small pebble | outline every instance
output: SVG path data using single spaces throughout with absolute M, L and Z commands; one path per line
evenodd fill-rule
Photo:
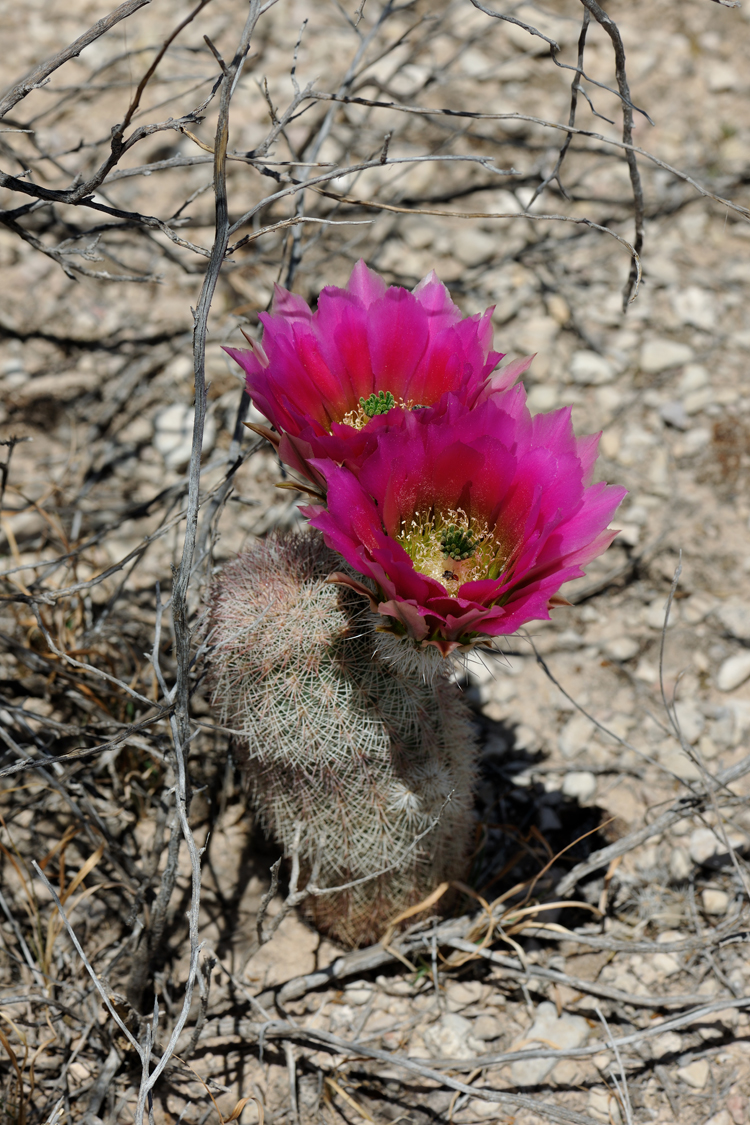
M 725 631 L 737 639 L 750 642 L 750 606 L 736 600 L 733 600 L 719 605 L 714 611 L 714 615 L 721 624 Z
M 595 352 L 588 350 L 579 350 L 573 354 L 570 366 L 571 377 L 574 382 L 584 385 L 600 385 L 612 382 L 615 378 L 616 372 L 612 364 L 602 356 Z
M 646 607 L 644 613 L 645 621 L 651 628 L 661 631 L 664 626 L 666 615 L 666 602 L 664 598 L 659 598 Z M 675 624 L 678 611 L 674 601 L 670 607 L 667 627 L 670 628 Z
M 589 1091 L 588 1106 L 588 1112 L 592 1118 L 608 1125 L 621 1125 L 622 1117 L 619 1102 L 613 1091 L 605 1087 L 594 1087 Z
M 729 897 L 727 893 L 718 889 L 707 888 L 702 891 L 702 902 L 705 913 L 716 916 L 723 915 L 727 912 L 729 905 Z
M 721 691 L 728 692 L 733 690 L 746 681 L 750 676 L 750 652 L 742 652 L 725 660 L 722 664 L 717 675 L 716 682 L 717 688 Z
M 670 401 L 662 405 L 659 411 L 660 416 L 666 423 L 674 428 L 684 431 L 690 429 L 690 420 L 684 405 L 680 400 L 675 401 Z
M 449 1012 L 444 1014 L 439 1020 L 424 1031 L 423 1038 L 428 1050 L 433 1057 L 440 1058 L 472 1059 L 485 1048 L 483 1043 L 472 1035 L 472 1022 L 458 1014 Z
M 705 366 L 698 364 L 689 364 L 685 368 L 678 385 L 678 390 L 681 395 L 689 394 L 704 388 L 709 384 L 710 378 L 708 370 Z
M 670 855 L 669 864 L 670 877 L 676 882 L 682 882 L 688 879 L 692 870 L 692 866 L 689 855 L 684 848 L 678 846 L 673 849 Z
M 566 774 L 563 780 L 562 791 L 565 796 L 582 802 L 588 801 L 594 794 L 596 790 L 596 778 L 594 774 L 588 771 L 573 771 Z
M 709 1118 L 705 1125 L 733 1125 L 733 1119 L 728 1110 L 727 1109 L 723 1109 Z M 744 1117 L 742 1120 L 744 1123 Z
M 584 715 L 577 712 L 567 723 L 558 736 L 558 744 L 563 757 L 571 758 L 587 746 L 595 730 L 594 724 Z
M 589 1024 L 583 1017 L 564 1014 L 558 1018 L 556 1005 L 548 1001 L 544 1001 L 538 1006 L 533 1024 L 524 1034 L 520 1042 L 510 1049 L 517 1050 L 522 1046 L 530 1048 L 538 1044 L 557 1048 L 578 1047 L 585 1043 L 591 1031 Z M 558 1060 L 552 1058 L 513 1062 L 511 1069 L 513 1084 L 524 1086 L 538 1084 L 549 1074 Z
M 682 1051 L 683 1047 L 683 1043 L 682 1038 L 675 1032 L 671 1031 L 655 1037 L 651 1042 L 651 1050 L 653 1057 L 658 1059 L 668 1055 L 676 1054 Z
M 635 637 L 622 635 L 608 640 L 603 644 L 602 649 L 605 656 L 612 660 L 623 662 L 631 659 L 638 653 L 640 646 L 639 642 Z
M 696 864 L 703 864 L 712 857 L 719 854 L 723 854 L 726 850 L 724 845 L 713 830 L 709 828 L 702 827 L 694 830 L 690 836 L 689 846 L 690 856 Z
M 677 1074 L 686 1084 L 695 1089 L 701 1089 L 707 1084 L 709 1073 L 709 1062 L 705 1059 L 699 1059 L 677 1070 Z
M 474 1021 L 473 1028 L 473 1033 L 476 1038 L 485 1041 L 499 1038 L 503 1033 L 504 1029 L 504 1025 L 498 1018 L 488 1015 L 481 1015 Z
M 681 606 L 681 612 L 683 620 L 690 625 L 698 624 L 712 611 L 716 604 L 716 599 L 711 595 L 701 592 L 696 592 L 689 597 Z
M 655 953 L 652 958 L 652 964 L 658 976 L 670 976 L 680 972 L 682 967 L 676 956 L 669 953 Z
M 690 362 L 694 355 L 693 350 L 687 345 L 664 338 L 649 341 L 644 344 L 640 356 L 640 365 L 643 372 L 650 374 L 655 374 L 673 367 L 680 367 Z

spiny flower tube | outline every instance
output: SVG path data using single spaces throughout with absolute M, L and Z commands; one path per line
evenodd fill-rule
M 376 435 L 398 421 L 404 412 L 440 413 L 449 392 L 469 406 L 512 385 L 531 362 L 531 357 L 510 364 L 491 376 L 503 354 L 491 351 L 492 337 L 491 312 L 465 318 L 433 271 L 411 291 L 387 284 L 360 259 L 345 288 L 324 287 L 314 314 L 302 298 L 277 286 L 271 313 L 259 315 L 264 328 L 262 343 L 251 341 L 251 349 L 225 348 L 247 373 L 247 388 L 256 406 L 279 432 L 263 431 L 289 466 L 321 485 L 322 475 L 309 466 L 312 459 L 327 458 L 353 468 L 374 450 Z
M 327 485 L 326 509 L 314 505 L 302 510 L 322 533 L 327 544 L 375 585 L 375 592 L 342 574 L 335 576 L 370 597 L 372 608 L 385 618 L 381 627 L 421 648 L 433 646 L 444 656 L 492 636 L 511 634 L 530 619 L 549 619 L 550 601 L 565 582 L 583 575 L 582 566 L 604 551 L 617 534 L 607 526 L 626 489 L 591 482 L 599 435 L 575 439 L 569 408 L 530 417 L 522 385 L 468 409 L 456 396 L 449 396 L 443 415 L 429 420 L 420 413 L 402 413 L 398 425 L 379 433 L 374 450 L 355 472 L 322 458 L 313 463 Z

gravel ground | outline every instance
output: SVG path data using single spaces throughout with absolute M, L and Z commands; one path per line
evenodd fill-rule
M 545 39 L 462 1 L 383 8 L 374 0 L 321 3 L 281 0 L 261 16 L 231 107 L 227 192 L 237 243 L 221 272 L 208 319 L 207 396 L 198 545 L 187 604 L 196 625 L 212 570 L 273 528 L 298 527 L 300 493 L 274 490 L 283 473 L 274 454 L 236 425 L 243 386 L 220 346 L 255 334 L 277 280 L 313 301 L 324 284 L 342 284 L 359 256 L 393 282 L 411 287 L 433 267 L 467 314 L 494 305 L 495 346 L 511 355 L 538 354 L 525 380 L 534 412 L 571 404 L 578 433 L 603 430 L 599 477 L 628 488 L 613 546 L 564 592 L 572 604 L 456 670 L 483 737 L 473 892 L 491 901 L 544 870 L 529 901 L 551 906 L 520 921 L 518 896 L 507 899 L 501 932 L 488 933 L 481 914 L 422 925 L 397 948 L 344 955 L 289 911 L 269 944 L 254 950 L 256 919 L 277 851 L 253 826 L 230 738 L 214 724 L 200 658 L 192 671 L 191 826 L 203 853 L 200 993 L 150 1107 L 155 1121 L 338 1121 L 666 1122 L 744 1125 L 750 1094 L 750 978 L 747 964 L 750 686 L 750 392 L 744 378 L 750 344 L 750 107 L 750 10 L 699 0 L 608 4 L 625 44 L 644 199 L 643 281 L 623 312 L 634 234 L 633 191 L 621 139 L 622 116 L 609 33 L 591 20 L 574 136 L 557 180 L 553 176 L 568 120 L 583 7 L 575 0 L 515 4 L 502 11 L 560 44 L 557 67 Z M 60 195 L 32 207 L 17 182 L 60 193 L 93 174 L 159 46 L 189 11 L 175 0 L 139 8 L 8 111 L 0 137 L 2 171 L 21 180 L 0 190 L 0 438 L 4 445 L 0 630 L 0 891 L 0 1041 L 7 1056 L 0 1109 L 10 1122 L 131 1122 L 141 1065 L 97 995 L 32 862 L 41 863 L 55 884 L 91 966 L 131 1032 L 157 997 L 156 1060 L 178 1019 L 189 969 L 190 861 L 177 829 L 170 731 L 152 661 L 158 595 L 167 599 L 182 551 L 193 413 L 192 329 L 214 232 L 212 169 L 217 100 L 196 114 L 220 72 L 203 35 L 230 60 L 246 13 L 229 0 L 214 0 L 182 30 L 145 89 L 128 131 L 154 123 L 82 205 Z M 11 84 L 107 13 L 91 0 L 0 3 L 4 83 Z M 295 182 L 368 161 L 370 166 L 296 194 Z M 168 613 L 159 652 L 166 682 L 177 675 Z M 504 1059 L 530 1045 L 564 1056 Z M 54 758 L 103 743 L 106 747 L 72 764 Z M 304 96 L 311 90 L 360 100 L 348 104 Z M 20 761 L 53 756 L 27 772 L 6 772 Z M 299 199 L 310 222 L 289 227 Z M 268 911 L 285 910 L 283 886 Z

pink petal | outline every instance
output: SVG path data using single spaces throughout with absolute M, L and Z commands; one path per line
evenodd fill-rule
M 347 291 L 360 300 L 366 308 L 382 299 L 386 291 L 386 285 L 383 279 L 366 265 L 363 259 L 359 259 L 354 268 L 347 284 Z
M 427 315 L 413 295 L 402 289 L 390 288 L 383 299 L 370 306 L 368 318 L 368 335 L 369 347 L 377 387 L 390 391 L 396 399 L 402 399 L 408 388 L 409 381 L 425 350 L 428 340 Z

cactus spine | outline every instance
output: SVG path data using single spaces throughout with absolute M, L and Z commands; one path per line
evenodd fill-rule
M 409 673 L 381 656 L 375 617 L 360 594 L 325 580 L 343 564 L 314 531 L 270 537 L 227 565 L 212 589 L 208 618 L 214 702 L 223 723 L 236 731 L 246 749 L 254 804 L 265 828 L 289 857 L 297 828 L 301 824 L 300 860 L 305 873 L 319 863 L 318 886 L 327 888 L 366 878 L 350 890 L 308 899 L 306 912 L 321 930 L 350 947 L 377 941 L 392 916 L 421 900 L 441 882 L 465 877 L 473 830 L 472 795 L 476 754 L 475 739 L 461 694 L 441 670 L 429 683 L 415 666 Z

